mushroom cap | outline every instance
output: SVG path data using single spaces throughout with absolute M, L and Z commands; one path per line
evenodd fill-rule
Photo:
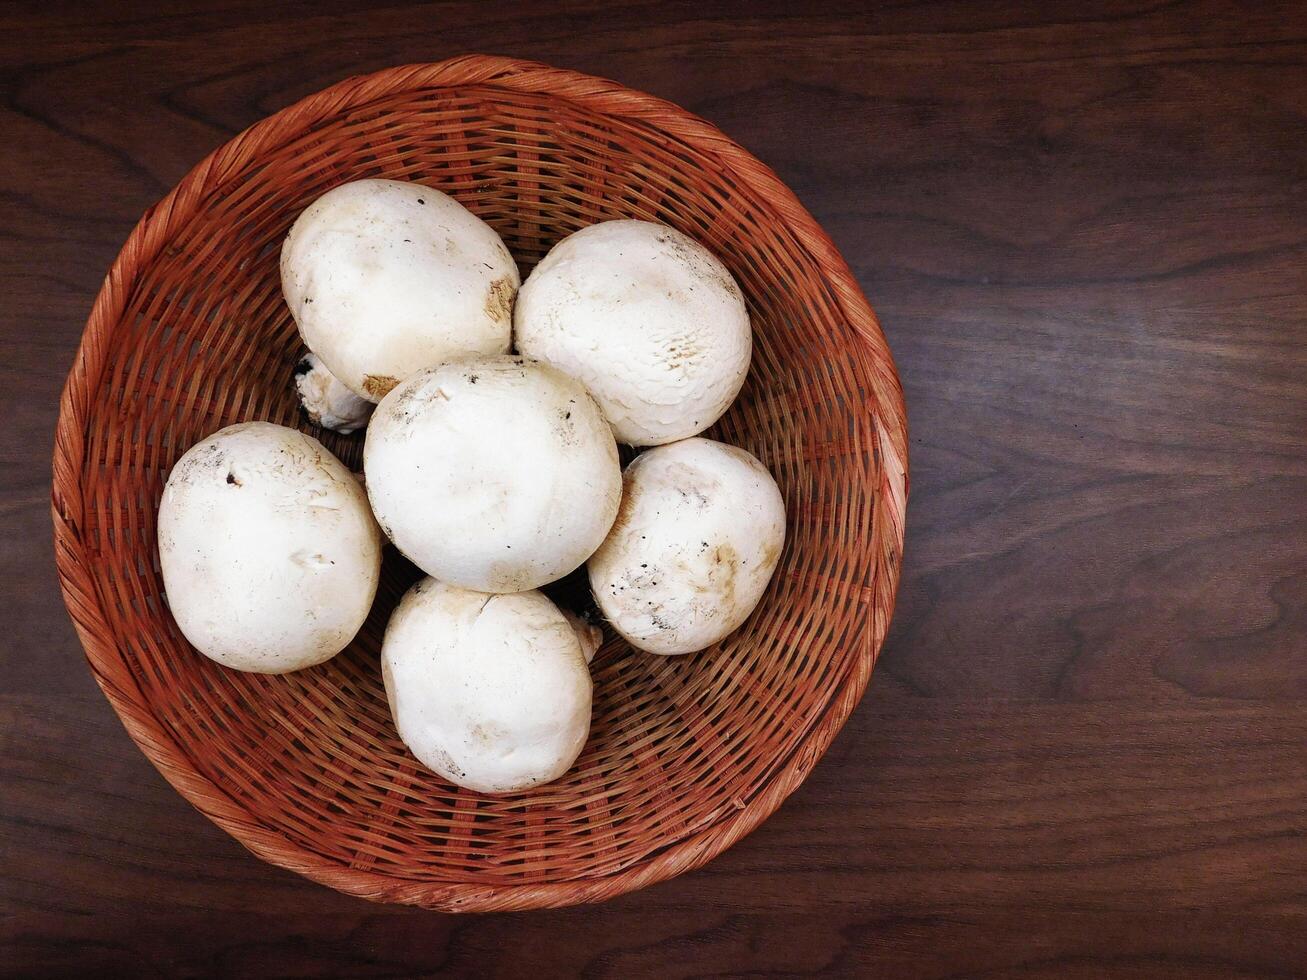
M 388 624 L 382 650 L 382 672 L 391 711 L 401 738 L 421 763 L 457 785 L 485 793 L 512 793 L 556 779 L 569 769 L 585 745 L 591 718 L 592 684 L 578 638 L 558 608 L 538 591 L 493 596 L 426 579 L 416 584 L 401 601 Z
M 368 179 L 343 184 L 322 195 L 300 214 L 283 243 L 280 263 L 283 294 L 307 346 L 322 359 L 329 371 L 353 392 L 373 402 L 414 371 L 460 355 L 507 352 L 511 339 L 511 309 L 520 279 L 514 260 L 496 231 L 449 196 L 420 184 L 392 180 Z
M 600 403 L 620 442 L 640 446 L 666 443 L 701 433 L 725 412 L 742 387 L 751 357 L 751 328 L 742 293 L 726 267 L 699 243 L 666 225 L 634 220 L 613 220 L 589 226 L 560 241 L 537 266 L 520 291 L 514 313 L 514 336 L 518 351 L 553 365 L 584 383 Z
M 295 430 L 261 421 L 229 426 L 196 444 L 181 457 L 168 476 L 157 517 L 161 570 L 169 607 L 184 636 L 202 653 L 226 667 L 261 673 L 282 673 L 321 663 L 344 649 L 368 616 L 379 578 L 383 543 L 363 491 L 349 471 L 319 441 Z
M 416 373 L 383 398 L 367 430 L 364 461 L 368 494 L 381 527 L 403 554 L 428 573 L 445 582 L 486 592 L 522 592 L 553 581 L 580 566 L 603 540 L 617 512 L 622 482 L 616 442 L 598 406 L 581 384 L 550 367 L 518 356 L 493 356 L 451 362 Z
M 589 580 L 599 607 L 614 629 L 640 650 L 667 655 L 695 652 L 720 640 L 740 626 L 759 602 L 779 560 L 785 536 L 785 504 L 774 479 L 759 461 L 745 450 L 703 438 L 692 438 L 646 451 L 626 468 L 620 513 L 608 537 L 588 562 Z

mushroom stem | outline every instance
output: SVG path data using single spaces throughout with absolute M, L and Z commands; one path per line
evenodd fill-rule
M 592 662 L 603 641 L 603 634 L 601 629 L 597 626 L 588 622 L 579 615 L 567 609 L 559 609 L 562 614 L 572 628 L 581 646 L 582 652 L 587 664 Z
M 305 414 L 313 424 L 344 434 L 355 432 L 366 426 L 375 407 L 373 403 L 355 394 L 335 377 L 315 354 L 309 352 L 298 362 L 295 371 L 295 384 Z

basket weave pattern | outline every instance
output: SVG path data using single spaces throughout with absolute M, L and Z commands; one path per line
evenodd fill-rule
M 142 751 L 186 798 L 258 856 L 341 890 L 373 899 L 448 909 L 503 910 L 599 901 L 697 867 L 753 829 L 801 783 L 862 695 L 889 622 L 898 577 L 906 493 L 906 430 L 898 378 L 875 317 L 833 244 L 772 172 L 708 124 L 668 103 L 600 79 L 508 59 L 473 56 L 346 80 L 263 121 L 215 152 L 144 216 L 122 250 L 94 306 L 62 399 L 54 457 L 53 508 L 57 558 L 64 596 L 95 677 Z M 191 650 L 166 610 L 155 541 L 155 513 L 169 468 L 193 442 L 225 425 L 254 418 L 301 426 L 290 377 L 301 344 L 279 291 L 279 244 L 302 207 L 340 181 L 372 176 L 418 180 L 452 194 L 501 233 L 526 273 L 555 241 L 594 221 L 626 216 L 663 221 L 700 240 L 726 263 L 742 286 L 756 330 L 753 366 L 739 401 L 708 435 L 745 447 L 771 468 L 785 496 L 790 529 L 779 569 L 760 607 L 741 630 L 704 654 L 675 658 L 639 654 L 612 639 L 596 659 L 594 719 L 589 743 L 574 768 L 556 784 L 498 799 L 451 787 L 416 763 L 395 736 L 377 664 L 388 613 L 417 573 L 389 552 L 375 610 L 353 645 L 326 665 L 277 678 L 226 671 Z M 362 440 L 312 430 L 351 467 L 360 468 Z

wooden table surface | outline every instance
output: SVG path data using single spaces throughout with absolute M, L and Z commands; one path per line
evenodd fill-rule
M 429 972 L 599 976 L 834 972 L 893 976 L 1220 977 L 1294 974 L 1307 968 L 1307 6 L 1301 4 L 1038 2 L 766 3 L 432 4 L 234 0 L 189 4 L 126 1 L 0 5 L 0 596 L 0 974 L 407 976 Z M 758 831 L 703 870 L 599 907 L 535 914 L 453 917 L 356 901 L 258 861 L 182 801 L 136 749 L 92 681 L 57 592 L 48 510 L 49 465 L 58 394 L 98 284 L 138 216 L 207 152 L 264 115 L 349 74 L 472 51 L 512 54 L 607 76 L 678 102 L 714 122 L 776 169 L 836 239 L 882 318 L 906 388 L 913 456 L 906 563 L 895 623 L 867 696 L 810 780 Z

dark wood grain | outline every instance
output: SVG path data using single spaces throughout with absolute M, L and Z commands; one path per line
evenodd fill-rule
M 0 8 L 0 579 L 6 612 L 0 660 L 0 974 L 260 975 L 583 974 L 591 976 L 879 973 L 887 976 L 1156 977 L 1298 976 L 1307 966 L 1307 97 L 1307 9 L 1301 4 L 1061 2 L 839 4 L 583 3 L 569 5 L 222 3 L 9 4 Z M 898 616 L 867 698 L 809 781 L 763 828 L 702 871 L 598 908 L 467 919 L 367 905 L 260 863 L 191 809 L 136 751 L 91 680 L 57 594 L 46 506 L 57 394 L 100 280 L 137 217 L 211 148 L 264 115 L 347 74 L 478 50 L 533 58 L 611 77 L 676 101 L 711 119 L 776 168 L 837 240 L 884 321 L 907 391 L 913 449 L 908 544 Z

